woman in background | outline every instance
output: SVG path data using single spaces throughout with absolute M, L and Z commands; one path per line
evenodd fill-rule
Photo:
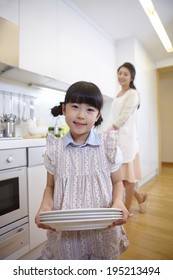
M 131 63 L 127 62 L 118 68 L 117 73 L 118 81 L 121 86 L 121 90 L 120 91 L 113 101 L 111 114 L 112 118 L 112 127 L 109 129 L 118 130 L 118 144 L 122 152 L 123 156 L 123 163 L 120 168 L 123 178 L 123 182 L 125 189 L 125 204 L 126 208 L 130 211 L 132 200 L 134 195 L 138 203 L 140 213 L 145 213 L 146 211 L 147 193 L 140 193 L 135 187 L 135 183 L 141 179 L 141 174 L 139 152 L 139 148 L 137 131 L 136 126 L 137 109 L 139 109 L 140 101 L 139 94 L 135 87 L 134 82 L 136 72 L 134 67 Z

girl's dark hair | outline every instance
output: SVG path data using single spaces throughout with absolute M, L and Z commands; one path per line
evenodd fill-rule
M 128 62 L 126 62 L 120 66 L 119 67 L 117 70 L 117 74 L 121 68 L 124 67 L 128 69 L 131 75 L 131 80 L 129 85 L 131 87 L 129 88 L 136 89 L 135 85 L 134 84 L 134 80 L 136 75 L 136 71 L 134 65 Z M 137 109 L 139 109 L 140 105 L 139 103 Z
M 103 97 L 100 90 L 94 83 L 84 81 L 80 81 L 71 85 L 67 90 L 64 102 L 61 102 L 59 106 L 56 106 L 51 109 L 51 112 L 53 116 L 63 115 L 62 106 L 64 103 L 64 107 L 67 103 L 77 103 L 79 104 L 84 103 L 94 107 L 98 109 L 100 113 L 103 106 Z M 100 116 L 98 120 L 95 122 L 95 126 L 96 126 L 100 125 L 103 120 L 104 119 Z
M 124 67 L 128 69 L 131 75 L 130 89 L 131 88 L 136 89 L 135 84 L 134 86 L 134 81 L 136 73 L 135 67 L 133 66 L 134 65 L 128 62 L 126 62 L 120 66 L 117 70 L 117 74 L 121 68 Z

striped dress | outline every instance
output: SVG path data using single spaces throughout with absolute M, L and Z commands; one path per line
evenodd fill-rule
M 55 179 L 54 196 L 54 210 L 59 210 L 85 208 L 98 208 L 111 207 L 112 203 L 112 184 L 110 176 L 112 170 L 111 168 L 116 166 L 116 157 L 118 162 L 117 138 L 116 133 L 112 131 L 107 133 L 97 134 L 100 140 L 100 145 L 90 145 L 80 146 L 68 145 L 64 148 L 64 141 L 66 136 L 61 138 L 55 138 L 52 134 L 48 134 L 47 139 L 47 149 L 45 159 L 45 165 L 48 171 L 53 174 Z M 122 226 L 118 226 L 111 228 L 90 230 L 68 231 L 47 231 L 47 240 L 42 253 L 43 259 L 63 260 L 102 259 L 118 259 L 120 254 L 128 248 L 128 239 Z

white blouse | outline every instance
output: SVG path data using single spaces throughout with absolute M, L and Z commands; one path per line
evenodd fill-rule
M 127 163 L 133 161 L 139 149 L 138 138 L 136 126 L 137 112 L 137 108 L 139 104 L 139 93 L 134 89 L 129 89 L 125 94 L 119 97 L 115 97 L 114 102 L 113 100 L 111 111 L 112 123 L 118 127 L 118 144 L 122 152 L 123 156 L 123 163 Z

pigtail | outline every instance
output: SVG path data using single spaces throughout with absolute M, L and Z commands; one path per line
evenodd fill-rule
M 95 127 L 101 124 L 103 120 L 102 116 L 100 115 L 98 119 L 95 123 L 94 125 Z
M 55 117 L 60 116 L 58 115 L 63 115 L 62 104 L 63 106 L 64 102 L 60 102 L 59 106 L 55 106 L 52 108 L 51 109 L 51 114 Z

